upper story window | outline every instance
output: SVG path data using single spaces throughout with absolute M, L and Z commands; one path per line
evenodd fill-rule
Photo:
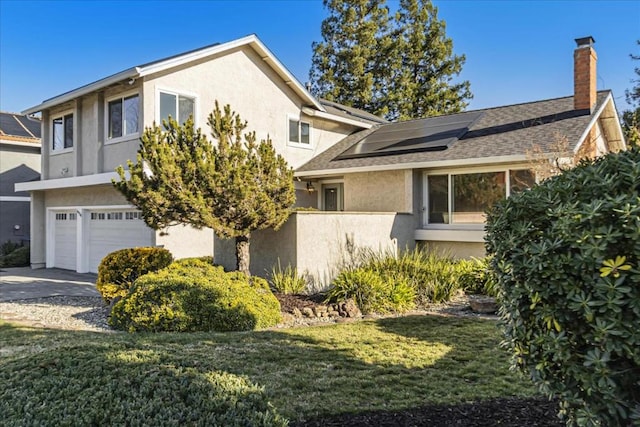
M 530 170 L 510 170 L 504 171 L 478 173 L 427 175 L 427 224 L 483 224 L 486 218 L 485 211 L 499 200 L 509 195 L 532 187 L 535 183 L 535 173 Z
M 125 136 L 138 134 L 139 130 L 139 94 L 129 96 L 116 98 L 108 102 L 108 138 L 113 139 Z
M 53 118 L 52 123 L 52 151 L 59 151 L 68 149 L 73 147 L 73 141 L 74 137 L 73 132 L 73 113 Z
M 288 120 L 289 127 L 288 138 L 288 142 L 298 144 L 310 145 L 310 123 L 301 121 L 300 119 L 290 117 Z
M 160 114 L 159 121 L 160 123 L 165 120 L 170 116 L 180 124 L 186 123 L 190 116 L 195 117 L 195 97 L 163 91 L 159 91 L 159 104 Z

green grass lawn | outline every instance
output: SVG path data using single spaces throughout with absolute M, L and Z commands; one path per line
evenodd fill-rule
M 258 424 L 271 425 L 281 416 L 293 421 L 343 413 L 373 410 L 398 410 L 430 404 L 458 403 L 510 396 L 530 397 L 536 394 L 534 387 L 522 375 L 509 371 L 507 355 L 499 346 L 500 334 L 494 321 L 433 316 L 408 316 L 325 326 L 241 333 L 143 334 L 108 334 L 37 329 L 0 323 L 0 411 L 7 420 L 21 420 L 26 424 L 43 424 L 63 420 L 70 424 L 99 424 L 108 421 L 112 424 L 131 419 L 134 413 L 141 425 L 151 422 L 172 425 L 187 423 L 206 425 L 203 415 L 205 411 L 239 411 L 249 408 L 261 413 Z

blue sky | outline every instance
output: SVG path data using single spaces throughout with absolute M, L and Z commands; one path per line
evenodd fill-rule
M 320 40 L 320 25 L 326 13 L 320 0 L 260 1 L 24 1 L 0 0 L 0 110 L 18 112 L 52 97 L 133 66 L 217 42 L 224 42 L 255 33 L 292 73 L 303 83 L 307 80 L 312 57 L 311 43 Z M 469 108 L 475 109 L 570 95 L 572 90 L 574 38 L 593 35 L 598 56 L 598 89 L 612 89 L 619 111 L 629 108 L 624 99 L 624 90 L 631 87 L 634 63 L 629 57 L 630 53 L 640 54 L 636 41 L 640 36 L 640 0 L 576 1 L 434 1 L 447 25 L 447 35 L 453 39 L 455 53 L 467 55 L 461 78 L 469 80 L 474 97 Z M 397 7 L 397 0 L 387 1 L 391 8 Z

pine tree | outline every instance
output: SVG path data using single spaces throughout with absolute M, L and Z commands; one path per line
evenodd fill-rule
M 378 115 L 386 114 L 385 92 L 387 77 L 379 71 L 385 69 L 386 57 L 392 45 L 392 40 L 389 30 L 390 21 L 387 8 L 383 6 L 385 0 L 324 0 L 324 5 L 329 11 L 329 16 L 322 22 L 321 33 L 324 41 L 312 44 L 313 51 L 312 66 L 310 77 L 313 92 L 326 99 L 372 112 Z
M 622 117 L 622 125 L 626 140 L 629 146 L 635 145 L 640 146 L 640 67 L 634 67 L 634 71 L 636 78 L 630 81 L 635 84 L 632 88 L 625 91 L 626 99 L 627 103 L 631 105 L 633 109 L 624 111 Z M 629 54 L 630 58 L 635 61 L 640 60 L 640 55 Z M 640 45 L 640 40 L 635 41 L 639 47 Z
M 452 41 L 445 35 L 445 22 L 437 19 L 437 10 L 429 0 L 401 0 L 399 9 L 392 20 L 384 0 L 324 0 L 330 14 L 322 23 L 323 42 L 313 44 L 313 56 L 310 76 L 313 91 L 316 95 L 347 105 L 363 109 L 391 120 L 404 120 L 458 112 L 467 106 L 466 100 L 472 98 L 468 81 L 453 84 L 451 80 L 460 73 L 466 57 L 454 55 Z
M 209 115 L 208 122 L 214 142 L 209 141 L 190 119 L 180 127 L 174 119 L 163 122 L 164 128 L 155 126 L 145 129 L 135 163 L 128 161 L 129 179 L 122 165 L 116 169 L 121 179 L 113 184 L 129 201 L 140 209 L 147 225 L 156 230 L 165 228 L 178 223 L 191 225 L 197 228 L 210 227 L 221 238 L 235 238 L 238 270 L 250 275 L 249 239 L 252 231 L 268 228 L 278 229 L 287 220 L 294 202 L 293 171 L 282 157 L 276 153 L 269 138 L 257 144 L 255 132 L 244 133 L 248 125 L 227 104 L 222 111 L 216 101 L 214 111 Z
M 400 0 L 400 8 L 396 16 L 400 39 L 396 45 L 401 59 L 398 75 L 389 82 L 391 102 L 389 118 L 393 120 L 405 120 L 461 112 L 468 104 L 465 100 L 472 98 L 469 81 L 452 84 L 453 77 L 459 75 L 465 60 L 464 55 L 458 56 L 453 54 L 453 41 L 445 36 L 446 23 L 437 17 L 437 9 L 430 0 Z

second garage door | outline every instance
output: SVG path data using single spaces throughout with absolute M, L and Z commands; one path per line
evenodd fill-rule
M 112 252 L 119 249 L 152 245 L 154 231 L 145 225 L 139 212 L 131 210 L 91 211 L 90 215 L 88 231 L 88 263 L 89 271 L 93 272 L 97 272 L 99 264 L 103 257 Z

